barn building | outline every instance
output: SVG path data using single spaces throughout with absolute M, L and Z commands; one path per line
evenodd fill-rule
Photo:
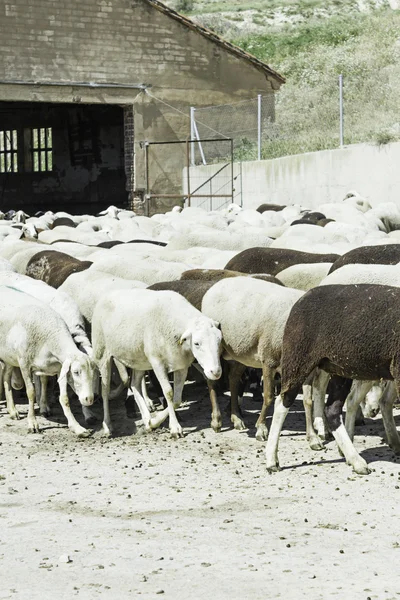
M 141 208 L 149 178 L 165 187 L 166 191 L 177 188 L 170 172 L 180 169 L 179 145 L 173 153 L 168 146 L 149 165 L 144 152 L 146 142 L 184 140 L 190 135 L 189 107 L 229 103 L 275 93 L 285 79 L 265 64 L 156 0 L 4 0 L 0 7 L 0 209 L 23 208 L 28 212 L 62 209 L 77 213 L 95 212 L 111 204 Z M 175 200 L 151 198 L 151 212 L 167 210 Z

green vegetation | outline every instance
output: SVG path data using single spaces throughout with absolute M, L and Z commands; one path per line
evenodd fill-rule
M 371 12 L 359 12 L 357 3 L 352 0 L 229 0 L 194 0 L 193 14 L 205 25 L 211 27 L 285 76 L 287 82 L 276 95 L 275 120 L 265 125 L 263 136 L 263 156 L 267 158 L 339 147 L 339 97 L 338 76 L 343 73 L 344 85 L 344 144 L 367 142 L 381 145 L 400 140 L 400 12 L 385 8 L 377 9 L 375 0 L 370 0 Z M 236 155 L 244 160 L 256 157 L 256 144 L 245 137 L 236 147 Z M 204 13 L 213 13 L 208 19 Z M 241 25 L 247 17 L 246 27 Z
M 322 21 L 315 20 L 310 23 L 271 29 L 265 34 L 242 37 L 234 41 L 241 47 L 264 61 L 286 77 L 287 81 L 276 97 L 276 120 L 264 128 L 263 156 L 266 158 L 339 147 L 339 99 L 338 76 L 343 73 L 344 85 L 344 122 L 345 144 L 369 142 L 381 145 L 400 140 L 400 112 L 399 108 L 400 88 L 400 13 L 389 10 L 382 10 L 367 14 L 358 14 L 350 17 L 338 16 Z M 251 159 L 255 151 L 253 147 L 247 154 Z
M 179 0 L 176 4 L 176 10 L 183 13 L 187 13 L 193 10 L 194 6 L 194 1 L 192 0 Z

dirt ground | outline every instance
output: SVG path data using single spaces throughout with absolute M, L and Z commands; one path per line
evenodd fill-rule
M 51 420 L 39 418 L 43 433 L 28 435 L 26 419 L 15 422 L 8 418 L 4 405 L 0 406 L 0 599 L 33 600 L 157 598 L 180 600 L 299 599 L 375 599 L 390 600 L 400 598 L 399 461 L 381 440 L 383 426 L 380 415 L 357 430 L 356 445 L 374 471 L 367 478 L 353 474 L 331 441 L 321 453 L 310 450 L 306 444 L 304 415 L 301 402 L 297 401 L 286 422 L 280 445 L 281 472 L 270 476 L 265 471 L 264 445 L 254 439 L 254 424 L 261 405 L 245 397 L 244 414 L 249 431 L 233 431 L 225 414 L 223 431 L 217 435 L 209 428 L 210 408 L 204 389 L 190 385 L 185 390 L 186 403 L 177 413 L 186 435 L 183 440 L 173 441 L 165 427 L 151 434 L 142 434 L 139 421 L 127 420 L 122 402 L 115 401 L 111 409 L 117 437 L 105 440 L 98 429 L 89 439 L 77 439 L 66 427 L 60 408 L 56 406 Z M 78 404 L 73 405 L 76 416 L 80 415 Z M 20 405 L 21 413 L 26 414 L 27 405 Z

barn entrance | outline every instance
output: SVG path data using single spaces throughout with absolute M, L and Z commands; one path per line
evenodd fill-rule
M 98 212 L 110 205 L 127 206 L 128 202 L 124 157 L 124 111 L 119 105 L 67 104 L 24 102 L 0 102 L 0 210 L 23 209 L 31 215 L 40 210 L 63 210 L 77 214 Z

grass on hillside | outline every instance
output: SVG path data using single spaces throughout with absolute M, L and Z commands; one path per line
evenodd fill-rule
M 287 81 L 276 95 L 276 121 L 265 126 L 263 153 L 264 158 L 272 158 L 285 155 L 339 147 L 339 97 L 338 76 L 343 73 L 344 83 L 344 144 L 367 142 L 380 144 L 400 140 L 400 12 L 386 9 L 364 14 L 340 15 L 322 20 L 313 20 L 304 24 L 270 28 L 262 35 L 242 36 L 232 41 L 268 64 L 286 77 Z M 255 142 L 245 139 L 237 147 L 237 158 L 256 158 Z

